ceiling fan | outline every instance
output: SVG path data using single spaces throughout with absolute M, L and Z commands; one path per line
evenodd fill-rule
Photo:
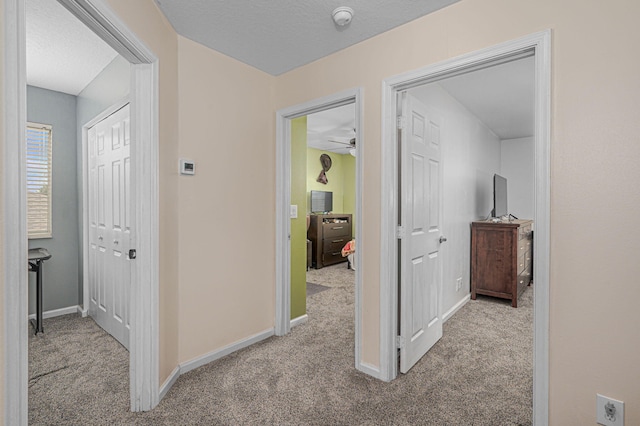
M 351 155 L 355 157 L 356 152 L 355 148 L 356 144 L 356 138 L 354 137 L 351 138 L 347 137 L 329 137 L 327 142 L 343 145 L 350 148 L 348 151 Z

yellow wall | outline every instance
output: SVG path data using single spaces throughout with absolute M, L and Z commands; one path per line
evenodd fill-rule
M 342 155 L 316 149 L 312 148 L 307 148 L 306 163 L 307 161 L 307 179 L 306 183 L 307 197 L 307 201 L 310 202 L 310 191 L 312 190 L 333 192 L 333 212 L 338 213 L 345 213 L 343 210 L 344 176 Z M 320 161 L 320 157 L 323 153 L 329 155 L 332 161 L 332 167 L 326 172 L 327 184 L 323 184 L 316 181 L 322 169 Z M 309 203 L 308 209 L 312 208 Z
M 310 190 L 329 191 L 333 193 L 333 213 L 348 213 L 353 214 L 352 229 L 355 236 L 355 158 L 349 154 L 338 154 L 313 148 L 307 148 L 307 179 L 306 183 L 307 197 L 307 202 L 310 201 Z M 332 165 L 330 169 L 326 174 L 328 181 L 326 185 L 316 181 L 322 169 L 320 157 L 323 153 L 330 156 L 332 160 Z M 307 210 L 311 206 L 307 203 Z
M 307 189 L 307 117 L 304 116 L 291 120 L 291 177 L 290 181 L 291 191 L 291 205 L 297 205 L 298 211 L 298 217 L 291 220 L 291 286 L 290 302 L 291 308 L 291 320 L 306 314 L 306 275 L 307 253 L 307 220 Z
M 367 147 L 363 161 L 363 235 L 359 237 L 367 248 L 363 260 L 363 360 L 374 365 L 379 364 L 379 255 L 380 243 L 381 81 L 388 77 L 549 28 L 553 30 L 552 76 L 550 346 L 550 425 L 594 424 L 596 391 L 626 401 L 640 401 L 640 369 L 636 366 L 640 349 L 640 312 L 635 305 L 640 298 L 639 267 L 640 237 L 636 223 L 640 212 L 640 199 L 637 195 L 640 122 L 637 118 L 640 113 L 640 61 L 632 46 L 632 41 L 640 40 L 640 27 L 635 23 L 640 13 L 640 2 L 619 0 L 604 4 L 597 0 L 543 0 L 532 2 L 505 0 L 465 0 L 281 76 L 277 80 L 277 109 L 360 86 L 364 89 L 364 131 Z M 640 423 L 640 405 L 627 403 L 626 424 Z
M 275 318 L 275 160 L 273 94 L 273 77 L 185 38 L 178 36 L 179 64 L 179 155 L 196 160 L 196 175 L 179 178 L 179 236 L 179 355 L 179 362 L 185 362 L 274 327 Z M 170 166 L 176 171 L 177 160 Z

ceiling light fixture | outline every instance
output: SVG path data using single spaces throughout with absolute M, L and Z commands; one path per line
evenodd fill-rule
M 332 17 L 336 25 L 340 26 L 344 26 L 348 25 L 351 21 L 354 15 L 353 9 L 349 7 L 339 7 L 332 11 Z

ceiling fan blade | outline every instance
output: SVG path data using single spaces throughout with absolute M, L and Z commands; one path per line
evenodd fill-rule
M 331 143 L 334 143 L 343 145 L 347 146 L 351 146 L 350 139 L 347 139 L 343 141 L 342 140 L 338 140 L 333 138 L 329 138 L 327 141 Z

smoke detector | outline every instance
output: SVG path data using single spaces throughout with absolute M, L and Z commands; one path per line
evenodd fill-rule
M 332 17 L 336 25 L 340 26 L 344 26 L 348 25 L 351 21 L 354 15 L 353 9 L 349 7 L 339 7 L 332 11 Z

